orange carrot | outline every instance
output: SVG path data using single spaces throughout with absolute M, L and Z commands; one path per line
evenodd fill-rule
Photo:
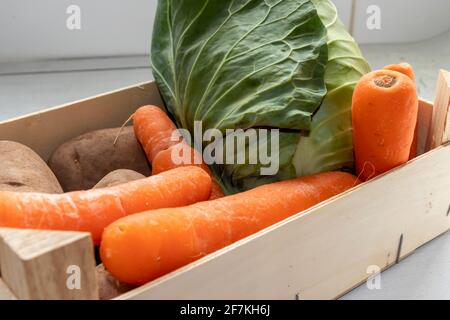
M 135 134 L 142 145 L 149 161 L 152 162 L 156 155 L 161 151 L 165 150 L 179 142 L 175 141 L 172 141 L 172 133 L 177 130 L 175 125 L 165 112 L 158 107 L 154 106 L 145 106 L 138 109 L 133 116 Z
M 353 128 L 353 133 L 357 173 L 362 180 L 366 180 L 388 171 L 408 161 L 416 127 L 418 110 L 418 99 L 414 82 L 407 76 L 396 71 L 386 70 L 378 70 L 370 73 L 361 78 L 354 91 L 352 108 Z
M 413 81 L 415 82 L 415 73 L 413 67 L 408 63 L 400 63 L 398 64 L 392 64 L 384 67 L 383 69 L 386 70 L 396 71 L 401 73 L 407 76 Z
M 416 76 L 413 68 L 410 64 L 406 63 L 398 63 L 400 64 L 395 64 L 389 65 L 383 68 L 383 69 L 396 71 L 404 74 L 410 78 L 415 82 Z M 414 134 L 414 139 L 411 148 L 409 158 L 409 160 L 414 159 L 417 155 L 418 136 L 417 127 L 417 123 L 416 126 Z
M 204 163 L 201 155 L 193 148 L 182 142 L 178 144 L 158 153 L 158 154 L 154 159 L 152 163 L 152 173 L 157 174 L 181 166 L 194 164 L 205 170 L 212 178 L 212 174 L 208 166 Z M 209 200 L 213 200 L 225 196 L 219 184 L 213 178 L 212 183 L 212 188 L 211 195 Z M 179 159 L 183 159 L 186 164 L 178 163 L 174 157 L 175 153 Z
M 102 259 L 107 269 L 120 281 L 138 285 L 143 284 L 248 236 L 349 189 L 358 184 L 357 178 L 349 174 L 340 172 L 330 172 L 262 186 L 246 192 L 181 208 L 154 210 L 120 219 L 105 229 L 100 250 Z
M 207 200 L 215 200 L 221 198 L 225 196 L 224 192 L 223 192 L 221 187 L 213 178 L 212 180 L 211 189 L 211 193 L 209 199 Z
M 177 129 L 175 125 L 171 120 L 166 113 L 156 106 L 145 106 L 138 109 L 133 116 L 135 131 L 136 136 L 143 146 L 148 158 L 152 165 L 152 173 L 157 174 L 177 167 L 195 165 L 201 167 L 212 177 L 212 174 L 209 168 L 203 161 L 202 157 L 195 149 L 190 147 L 184 142 L 172 141 L 172 135 Z M 224 193 L 218 183 L 213 178 L 213 184 L 211 196 L 210 200 L 223 197 Z M 175 149 L 176 148 L 182 152 L 178 156 L 182 156 L 186 155 L 188 161 L 177 163 L 174 158 L 174 152 L 180 152 Z
M 0 192 L 0 227 L 59 230 L 84 231 L 91 233 L 95 244 L 99 244 L 100 239 L 104 228 L 111 223 L 120 218 L 128 215 L 153 209 L 183 206 L 208 199 L 211 192 L 211 179 L 204 171 L 196 167 L 182 167 L 158 175 L 109 188 L 75 192 L 63 194 L 21 193 L 13 192 Z
M 196 165 L 203 169 L 211 176 L 211 172 L 208 166 L 203 161 L 202 157 L 198 151 L 193 148 L 189 147 L 185 142 L 181 142 L 165 150 L 159 152 L 155 157 L 152 163 L 152 173 L 157 174 L 180 166 L 191 165 Z

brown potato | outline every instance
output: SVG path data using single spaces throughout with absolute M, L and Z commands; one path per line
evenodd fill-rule
M 0 174 L 0 191 L 32 192 L 36 192 L 54 194 L 62 193 L 63 191 L 56 177 L 41 157 L 28 147 L 19 143 L 10 141 L 0 141 L 0 161 L 1 165 Z
M 106 174 L 118 169 L 129 169 L 140 173 L 146 176 L 150 176 L 150 168 L 144 152 L 141 146 L 134 135 L 133 127 L 125 127 L 119 137 L 115 145 L 114 142 L 120 129 L 107 129 L 90 132 L 73 139 L 65 143 L 55 150 L 49 161 L 49 165 L 57 177 L 66 192 L 78 190 L 85 190 L 93 188 Z
M 93 187 L 93 189 L 97 189 L 111 187 L 129 182 L 145 178 L 145 176 L 139 173 L 132 170 L 124 169 L 120 169 L 112 172 L 108 174 Z
M 98 288 L 99 288 L 99 296 L 100 300 L 110 300 L 119 296 L 135 288 L 135 286 L 125 284 L 120 282 L 111 275 L 105 268 L 103 264 L 99 264 L 96 268 Z

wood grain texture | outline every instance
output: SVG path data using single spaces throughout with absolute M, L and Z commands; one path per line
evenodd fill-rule
M 302 299 L 332 299 L 337 298 L 364 281 L 369 277 L 368 268 L 374 266 L 385 269 L 396 263 L 397 253 L 402 260 L 424 244 L 450 229 L 450 218 L 447 214 L 450 203 L 450 144 L 424 155 L 397 169 L 344 194 L 304 212 L 149 284 L 118 297 L 119 299 L 294 299 L 297 295 Z M 402 245 L 399 251 L 399 239 L 403 235 Z
M 439 74 L 437 85 L 436 98 L 435 98 L 433 115 L 429 135 L 428 134 L 427 150 L 433 149 L 445 143 L 450 141 L 450 113 L 449 109 L 450 105 L 450 73 L 442 69 Z
M 0 264 L 3 280 L 12 292 L 18 299 L 35 300 L 72 299 L 98 299 L 98 291 L 95 270 L 95 262 L 92 239 L 88 233 L 26 230 L 0 228 Z M 76 284 L 79 279 L 79 288 Z
M 426 152 L 427 146 L 426 147 L 427 142 L 427 138 L 429 133 L 432 119 L 433 115 L 433 107 L 432 103 L 424 100 L 420 100 L 419 103 L 418 115 L 417 130 L 418 139 L 417 140 L 418 145 L 417 146 L 417 155 L 421 155 Z
M 17 300 L 16 296 L 13 295 L 13 294 L 0 277 L 0 300 Z
M 447 102 L 447 109 L 445 125 L 443 135 L 443 143 L 446 143 L 450 141 L 450 72 L 442 70 L 441 69 L 441 74 L 443 74 L 445 84 L 443 84 L 443 90 L 447 92 L 446 96 L 448 97 Z M 444 105 L 445 107 L 445 94 L 443 100 Z
M 431 299 L 436 300 L 450 300 L 450 231 L 419 248 L 408 258 L 391 268 L 382 273 L 380 279 L 381 287 L 376 289 L 372 287 L 368 287 L 365 283 L 341 298 L 345 300 L 353 300 L 357 299 L 368 300 L 427 300 Z

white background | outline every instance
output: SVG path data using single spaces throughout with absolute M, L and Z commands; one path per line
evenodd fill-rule
M 0 0 L 0 63 L 29 60 L 138 55 L 149 55 L 153 21 L 157 0 Z M 450 29 L 450 22 L 448 14 L 450 10 L 450 0 L 356 0 L 356 10 L 354 30 L 356 39 L 361 43 L 395 43 L 417 41 L 430 38 Z M 382 11 L 382 30 L 369 31 L 365 26 L 367 18 L 366 9 L 371 4 L 379 5 Z M 66 27 L 67 7 L 74 4 L 81 8 L 81 30 L 70 31 Z M 352 0 L 335 0 L 342 20 L 349 25 Z

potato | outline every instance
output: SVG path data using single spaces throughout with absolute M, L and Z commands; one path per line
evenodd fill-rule
M 106 174 L 118 169 L 129 169 L 140 173 L 146 176 L 150 176 L 150 167 L 143 150 L 136 138 L 132 127 L 125 127 L 114 146 L 114 142 L 120 128 L 99 130 L 84 134 L 65 143 L 55 150 L 49 161 L 49 165 L 57 177 L 63 188 L 66 192 L 78 190 L 85 190 L 93 188 Z
M 93 187 L 93 189 L 95 189 L 111 187 L 129 182 L 145 178 L 145 176 L 139 173 L 132 170 L 124 169 L 120 169 L 112 172 L 108 174 Z
M 100 300 L 110 300 L 135 288 L 135 286 L 125 284 L 120 282 L 113 277 L 105 268 L 103 264 L 99 264 L 96 268 L 98 288 L 99 288 L 99 296 Z
M 0 191 L 32 192 L 36 192 L 54 194 L 62 193 L 63 191 L 56 177 L 41 157 L 28 147 L 19 143 L 10 141 L 0 141 L 0 162 L 1 166 L 0 173 Z

